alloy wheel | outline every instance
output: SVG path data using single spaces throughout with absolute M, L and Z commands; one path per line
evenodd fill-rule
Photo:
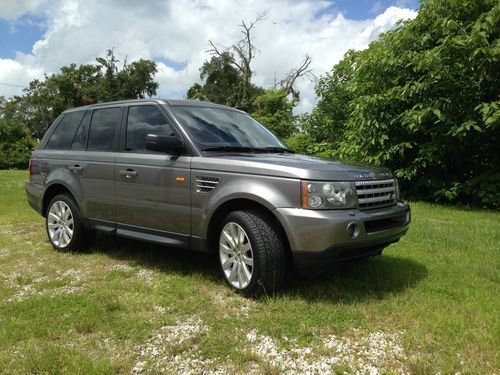
M 246 232 L 241 226 L 234 222 L 228 222 L 223 228 L 220 235 L 219 244 L 219 254 L 223 272 L 230 285 L 237 289 L 243 289 L 248 286 L 252 279 L 254 267 L 254 258 L 251 244 Z
M 70 208 L 65 202 L 58 200 L 53 203 L 49 210 L 47 220 L 48 233 L 51 241 L 54 245 L 60 248 L 65 248 L 72 241 L 74 230 L 74 224 L 73 215 Z

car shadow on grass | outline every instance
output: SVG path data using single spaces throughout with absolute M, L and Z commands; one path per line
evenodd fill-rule
M 355 261 L 338 263 L 320 273 L 306 278 L 292 273 L 288 275 L 283 286 L 274 296 L 278 297 L 292 298 L 296 297 L 310 301 L 325 301 L 352 304 L 368 300 L 374 300 L 383 298 L 387 295 L 400 293 L 415 286 L 428 275 L 427 267 L 423 264 L 409 258 L 400 257 L 391 254 Z M 98 235 L 97 239 L 89 252 L 104 254 L 114 259 L 125 260 L 139 266 L 164 272 L 187 275 L 194 274 L 200 275 L 208 280 L 223 283 L 222 277 L 219 273 L 218 263 L 215 256 L 190 250 L 173 248 L 109 235 Z
M 364 301 L 381 299 L 388 295 L 397 294 L 414 287 L 428 276 L 428 271 L 425 265 L 412 259 L 390 255 L 383 255 L 362 260 L 343 262 L 332 265 L 321 273 L 307 278 L 301 277 L 290 278 L 278 294 L 283 296 L 292 297 L 296 296 L 309 301 L 328 301 L 336 303 L 353 304 Z
M 208 278 L 213 279 L 219 278 L 218 273 L 218 265 L 214 256 L 208 254 L 187 249 L 174 248 L 136 240 L 110 235 L 98 234 L 96 240 L 90 249 L 90 253 L 98 253 L 103 254 L 115 259 L 127 261 L 131 263 L 148 269 L 179 274 L 189 274 L 196 273 Z

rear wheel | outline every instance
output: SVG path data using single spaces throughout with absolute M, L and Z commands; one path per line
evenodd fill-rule
M 218 248 L 221 271 L 226 281 L 233 289 L 246 295 L 271 294 L 280 286 L 283 280 L 286 268 L 285 250 L 283 240 L 274 224 L 265 213 L 255 210 L 243 210 L 233 212 L 227 215 L 220 226 Z
M 67 194 L 61 194 L 54 197 L 49 204 L 46 213 L 46 228 L 49 240 L 55 249 L 64 251 L 69 250 L 83 250 L 87 249 L 95 238 L 95 232 L 84 227 L 83 221 L 78 207 L 72 198 Z

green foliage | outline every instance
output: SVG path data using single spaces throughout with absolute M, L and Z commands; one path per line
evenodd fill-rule
M 3 118 L 0 118 L 0 169 L 23 169 L 27 168 L 32 151 L 36 145 L 36 143 L 30 135 L 25 127 L 16 121 Z
M 203 65 L 200 69 L 200 77 L 204 82 L 203 86 L 196 83 L 189 89 L 187 95 L 188 99 L 208 100 L 209 101 L 234 107 L 240 102 L 240 89 L 242 81 L 242 77 L 238 70 L 231 65 L 228 60 L 222 57 L 212 56 L 211 61 L 205 61 Z
M 314 153 L 309 151 L 312 144 L 314 144 L 314 140 L 308 135 L 302 132 L 297 132 L 284 140 L 284 141 L 288 147 L 298 153 L 303 154 Z
M 282 90 L 274 90 L 270 89 L 263 94 L 255 98 L 252 106 L 256 109 L 250 114 L 258 121 L 264 125 L 276 135 L 279 137 L 284 139 L 289 137 L 296 131 L 296 117 L 293 113 L 293 109 L 296 101 L 288 99 L 286 93 Z
M 401 23 L 397 29 L 384 35 L 362 52 L 351 52 L 323 78 L 317 88 L 319 103 L 304 127 L 307 132 L 318 140 L 332 142 L 331 156 L 353 159 L 390 167 L 403 182 L 403 189 L 411 198 L 498 206 L 500 199 L 500 165 L 498 149 L 500 116 L 498 83 L 500 79 L 500 72 L 498 68 L 500 20 L 500 4 L 490 0 L 467 1 L 429 0 L 423 2 L 419 14 L 414 20 Z
M 67 108 L 107 101 L 142 98 L 156 94 L 158 83 L 154 81 L 154 75 L 157 70 L 154 61 L 140 59 L 129 64 L 125 63 L 120 71 L 117 66 L 118 61 L 115 57 L 112 50 L 108 50 L 105 58 L 96 58 L 98 64 L 77 65 L 73 64 L 61 68 L 60 73 L 47 76 L 42 80 L 34 80 L 23 90 L 23 94 L 6 103 L 3 110 L 5 117 L 13 119 L 26 125 L 35 136 L 40 138 L 58 115 Z
M 327 142 L 333 145 L 337 145 L 344 138 L 345 124 L 350 114 L 349 109 L 347 104 L 353 99 L 353 95 L 346 85 L 352 78 L 354 74 L 353 64 L 359 53 L 354 51 L 349 51 L 344 57 L 344 59 L 335 66 L 331 73 L 321 77 L 316 87 L 316 93 L 320 100 L 311 113 L 306 115 L 302 122 L 304 130 L 316 140 L 319 142 Z
M 225 52 L 220 56 L 212 56 L 210 61 L 205 61 L 200 70 L 200 78 L 204 81 L 202 85 L 195 83 L 187 91 L 187 99 L 208 101 L 233 107 L 236 107 L 249 112 L 254 109 L 253 102 L 257 96 L 264 94 L 265 90 L 263 88 L 250 84 L 248 88 L 240 71 L 231 64 L 232 56 L 229 52 Z M 250 98 L 250 103 L 245 99 L 248 95 Z

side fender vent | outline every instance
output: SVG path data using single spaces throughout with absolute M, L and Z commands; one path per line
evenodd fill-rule
M 217 186 L 220 181 L 220 178 L 216 177 L 204 176 L 196 176 L 196 192 L 199 193 L 209 193 L 213 191 Z

